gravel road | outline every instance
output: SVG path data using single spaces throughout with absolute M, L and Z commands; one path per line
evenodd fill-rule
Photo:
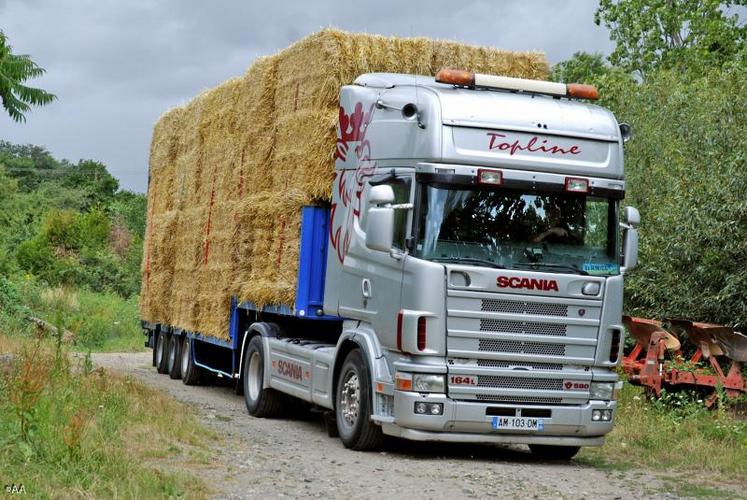
M 272 498 L 293 497 L 356 498 L 487 498 L 674 498 L 656 477 L 645 471 L 605 471 L 573 463 L 542 463 L 534 460 L 523 447 L 459 446 L 448 444 L 425 444 L 398 440 L 390 443 L 385 451 L 376 453 L 355 452 L 345 449 L 338 439 L 328 438 L 320 415 L 302 415 L 294 419 L 256 419 L 247 414 L 242 397 L 236 396 L 230 388 L 214 386 L 189 387 L 156 372 L 150 365 L 151 354 L 147 353 L 93 354 L 93 363 L 116 372 L 129 374 L 193 407 L 203 423 L 223 437 L 218 460 L 209 469 L 197 467 L 192 472 L 204 478 L 219 498 Z

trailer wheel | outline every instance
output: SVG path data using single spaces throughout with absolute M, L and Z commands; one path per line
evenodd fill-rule
M 339 436 L 346 447 L 354 450 L 363 451 L 374 450 L 380 448 L 383 442 L 383 435 L 381 427 L 371 422 L 372 406 L 371 381 L 367 365 L 359 349 L 354 349 L 347 356 L 341 368 L 338 380 L 335 403 L 335 414 Z
M 164 331 L 159 331 L 157 337 L 155 346 L 156 352 L 156 364 L 157 372 L 163 374 L 168 373 L 167 352 L 169 340 L 169 335 Z
M 533 455 L 537 458 L 547 460 L 558 460 L 567 461 L 573 458 L 579 451 L 581 447 L 575 446 L 563 446 L 541 445 L 531 445 L 530 443 L 529 447 Z
M 171 379 L 177 379 L 181 378 L 181 356 L 182 340 L 179 336 L 172 334 L 170 337 L 168 347 L 168 372 Z
M 265 362 L 261 337 L 257 335 L 252 338 L 248 344 L 244 355 L 242 379 L 245 403 L 249 414 L 259 418 L 276 416 L 280 413 L 282 406 L 282 395 L 273 389 L 263 388 L 263 378 Z
M 182 342 L 181 353 L 181 368 L 182 382 L 186 385 L 196 385 L 199 383 L 200 373 L 200 368 L 195 365 L 192 354 L 192 344 L 188 336 L 185 335 Z

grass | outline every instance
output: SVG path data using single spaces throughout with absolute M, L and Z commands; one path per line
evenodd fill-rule
M 75 350 L 83 352 L 89 351 L 104 352 L 135 352 L 144 350 L 142 330 L 139 325 L 139 315 L 138 296 L 125 298 L 113 293 L 92 292 L 86 289 L 58 288 L 50 288 L 36 282 L 32 279 L 17 280 L 12 282 L 6 279 L 0 285 L 0 306 L 0 329 L 17 332 L 29 332 L 35 330 L 25 318 L 31 316 L 40 318 L 55 326 L 60 326 L 74 333 L 72 344 Z
M 717 485 L 727 483 L 744 485 L 747 466 L 747 421 L 737 420 L 724 410 L 709 410 L 694 396 L 684 393 L 664 395 L 661 400 L 649 401 L 641 388 L 626 383 L 621 394 L 614 430 L 608 435 L 605 445 L 600 448 L 583 448 L 578 458 L 580 462 L 606 469 L 625 469 L 643 466 L 649 469 L 687 474 L 691 495 L 709 496 L 708 492 L 714 493 L 720 491 Z
M 26 492 L 35 497 L 145 498 L 158 497 L 205 497 L 209 491 L 203 482 L 189 474 L 189 469 L 211 461 L 214 453 L 208 443 L 217 437 L 199 425 L 190 410 L 183 405 L 131 378 L 117 376 L 100 369 L 95 370 L 84 360 L 81 366 L 71 366 L 68 353 L 49 340 L 34 340 L 0 334 L 0 353 L 14 353 L 12 370 L 0 370 L 0 392 L 8 397 L 0 398 L 0 484 L 22 484 Z

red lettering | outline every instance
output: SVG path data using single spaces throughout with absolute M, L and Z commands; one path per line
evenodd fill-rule
M 539 136 L 532 136 L 526 144 L 522 145 L 518 138 L 512 142 L 502 141 L 498 138 L 506 138 L 507 135 L 493 132 L 488 132 L 489 139 L 488 150 L 497 149 L 501 151 L 509 151 L 510 156 L 522 151 L 527 151 L 531 153 L 542 152 L 551 154 L 572 155 L 577 155 L 581 153 L 581 149 L 578 145 L 574 145 L 566 149 L 556 145 L 549 145 L 547 139 L 542 139 L 538 145 Z
M 541 279 L 498 276 L 496 282 L 497 287 L 502 288 L 527 289 L 530 290 L 555 291 L 559 291 L 557 280 L 549 280 Z

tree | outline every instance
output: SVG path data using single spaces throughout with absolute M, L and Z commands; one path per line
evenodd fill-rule
M 48 104 L 55 100 L 56 96 L 41 89 L 25 86 L 24 81 L 40 76 L 46 71 L 32 61 L 29 55 L 17 55 L 12 53 L 12 48 L 7 42 L 7 37 L 0 30 L 0 98 L 5 109 L 13 120 L 20 122 L 25 122 L 25 113 L 31 110 L 31 105 L 43 105 Z
M 724 10 L 736 5 L 747 6 L 747 0 L 601 0 L 593 21 L 598 25 L 604 24 L 610 31 L 610 36 L 617 46 L 609 57 L 610 63 L 631 72 L 638 72 L 641 77 L 655 68 L 698 65 L 704 67 L 720 65 L 743 49 L 747 38 L 747 27 L 740 23 L 738 15 L 727 15 Z
M 609 73 L 610 67 L 606 65 L 602 53 L 596 53 L 576 52 L 570 59 L 556 64 L 552 69 L 551 78 L 553 81 L 570 83 L 589 83 L 594 81 L 599 77 Z

